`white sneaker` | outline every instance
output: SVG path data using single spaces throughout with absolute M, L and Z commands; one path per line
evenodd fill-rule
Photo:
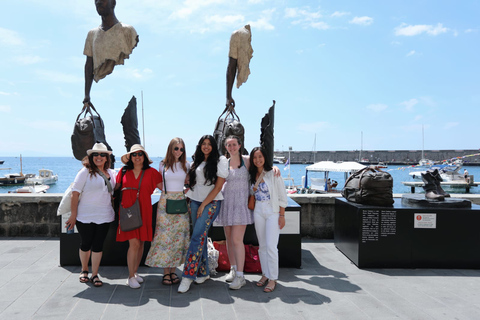
M 236 277 L 236 272 L 234 268 L 231 268 L 229 273 L 226 277 L 226 282 L 230 282 L 234 281 L 234 280 Z
M 126 284 L 131 288 L 136 289 L 141 287 L 141 286 L 137 281 L 134 276 L 133 278 L 132 276 L 132 278 L 127 279 Z
M 140 284 L 144 282 L 144 280 L 140 275 L 139 277 L 138 273 L 135 273 L 134 278 L 135 276 L 135 280 Z
M 193 280 L 188 278 L 182 277 L 181 283 L 180 284 L 178 288 L 178 292 L 180 293 L 184 293 L 188 291 Z
M 195 279 L 195 283 L 200 284 L 204 283 L 206 280 L 210 279 L 210 275 L 208 275 L 204 277 L 198 277 Z
M 246 282 L 244 276 L 236 276 L 232 283 L 230 283 L 229 288 L 230 289 L 236 290 L 241 288 L 242 286 L 246 285 Z

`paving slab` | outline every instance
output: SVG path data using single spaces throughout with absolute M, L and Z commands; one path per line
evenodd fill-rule
M 124 284 L 128 273 L 126 266 L 102 266 L 99 274 L 105 286 L 96 289 L 91 283 L 83 284 L 78 281 L 80 266 L 59 267 L 59 240 L 55 238 L 0 238 L 0 319 L 168 319 L 176 320 L 199 319 L 245 319 L 249 320 L 280 319 L 448 319 L 480 319 L 480 270 L 466 269 L 359 269 L 336 248 L 332 240 L 302 239 L 302 268 L 281 268 L 278 284 L 274 292 L 268 294 L 255 285 L 260 276 L 255 274 L 246 274 L 247 284 L 239 290 L 230 290 L 225 280 L 226 273 L 219 273 L 201 285 L 193 284 L 186 294 L 177 293 L 178 285 L 169 286 L 161 285 L 162 269 L 141 266 L 139 272 L 146 280 L 140 289 L 131 289 Z

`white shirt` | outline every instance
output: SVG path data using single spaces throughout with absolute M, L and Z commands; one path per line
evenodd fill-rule
M 204 174 L 203 170 L 207 162 L 202 162 L 196 170 L 196 183 L 194 187 L 188 191 L 186 195 L 191 199 L 197 201 L 202 202 L 214 188 L 216 186 L 213 184 L 209 184 L 205 185 L 206 180 Z M 227 157 L 221 156 L 218 162 L 217 167 L 217 177 L 223 178 L 227 178 L 229 173 L 228 166 L 228 162 Z M 223 195 L 220 191 L 213 200 L 224 200 Z M 168 191 L 168 185 L 167 188 Z
M 176 162 L 173 167 L 173 172 L 171 167 L 163 173 L 164 165 L 162 161 L 160 164 L 159 171 L 162 176 L 163 181 L 165 181 L 166 188 L 167 192 L 182 192 L 185 184 L 185 179 L 187 174 L 183 169 L 180 162 Z M 187 172 L 190 168 L 190 163 L 186 162 Z M 162 188 L 165 188 L 163 182 L 162 184 Z
M 77 220 L 83 223 L 94 223 L 99 224 L 113 222 L 115 215 L 111 202 L 111 194 L 108 192 L 108 188 L 103 177 L 98 174 L 94 175 L 90 175 L 87 168 L 83 167 L 76 176 L 72 189 L 72 191 L 78 191 L 81 195 L 78 206 L 77 215 Z M 112 169 L 108 169 L 110 179 L 109 181 L 112 187 L 112 191 L 115 187 L 115 173 Z

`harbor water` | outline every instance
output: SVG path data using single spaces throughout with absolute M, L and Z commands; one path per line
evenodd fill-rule
M 73 181 L 77 173 L 82 167 L 81 162 L 72 157 L 22 157 L 22 170 L 24 174 L 31 173 L 38 174 L 38 169 L 49 169 L 59 176 L 56 184 L 50 186 L 48 193 L 63 193 Z M 383 169 L 392 175 L 394 182 L 393 193 L 410 193 L 410 187 L 403 186 L 402 181 L 414 181 L 408 174 L 412 171 L 419 171 L 419 168 L 396 165 Z M 302 187 L 302 176 L 305 176 L 305 169 L 309 164 L 293 164 L 289 167 L 282 164 L 276 164 L 279 168 L 284 178 L 293 178 L 293 186 Z M 5 161 L 3 165 L 0 165 L 0 169 L 12 168 L 8 170 L 0 170 L 0 176 L 9 173 L 20 173 L 20 157 L 5 157 L 0 159 Z M 338 182 L 338 191 L 342 188 L 345 182 L 344 172 L 329 172 L 329 178 Z M 480 181 L 480 166 L 465 166 L 459 171 L 462 172 L 465 167 L 469 172 L 469 174 L 474 176 L 475 181 Z M 7 193 L 21 187 L 21 186 L 0 186 L 0 193 Z M 309 172 L 308 177 L 324 178 L 324 172 Z M 152 167 L 157 169 L 162 158 L 158 157 L 152 157 L 153 162 Z M 480 186 L 470 188 L 470 193 L 480 194 Z M 119 168 L 123 165 L 118 156 L 114 167 Z M 457 193 L 464 193 L 466 189 L 458 189 Z M 417 192 L 421 191 L 421 188 L 417 188 Z M 286 185 L 289 185 L 287 180 Z

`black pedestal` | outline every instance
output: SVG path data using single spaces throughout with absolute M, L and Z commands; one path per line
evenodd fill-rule
M 337 198 L 335 208 L 335 246 L 360 268 L 480 268 L 480 233 L 478 229 L 480 225 L 480 206 L 474 205 L 470 208 L 411 208 L 403 206 L 400 199 L 395 199 L 394 207 L 383 207 L 363 205 L 348 202 L 342 198 Z

